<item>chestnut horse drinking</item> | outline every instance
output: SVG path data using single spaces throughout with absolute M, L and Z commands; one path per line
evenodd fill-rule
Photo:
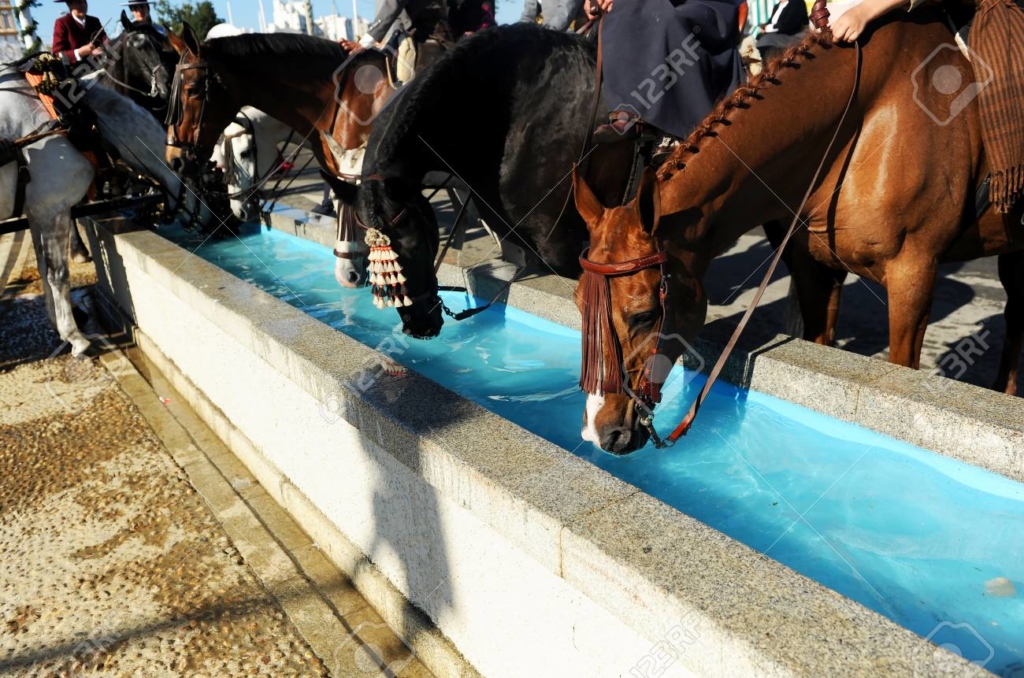
M 173 167 L 197 170 L 211 157 L 221 132 L 234 120 L 242 106 L 253 106 L 286 124 L 311 143 L 315 158 L 331 177 L 340 177 L 339 154 L 365 145 L 377 113 L 392 92 L 384 53 L 372 49 L 350 55 L 339 45 L 324 39 L 288 34 L 257 34 L 218 38 L 201 44 L 188 24 L 181 38 L 172 35 L 170 40 L 181 56 L 175 74 L 168 114 L 167 161 Z
M 954 37 L 937 12 L 891 17 L 863 38 L 862 62 L 853 48 L 832 45 L 828 36 L 812 36 L 774 63 L 763 75 L 722 103 L 654 176 L 646 177 L 634 202 L 622 208 L 605 208 L 582 181 L 576 180 L 576 202 L 590 229 L 591 245 L 587 258 L 599 272 L 587 272 L 576 291 L 584 322 L 584 362 L 581 383 L 588 394 L 582 437 L 620 455 L 643 447 L 650 434 L 641 418 L 658 400 L 656 383 L 651 389 L 651 352 L 636 351 L 642 345 L 659 346 L 658 337 L 672 333 L 691 341 L 704 325 L 707 307 L 702 281 L 711 261 L 745 233 L 763 222 L 792 218 L 833 136 L 838 135 L 793 236 L 794 278 L 806 324 L 805 338 L 830 343 L 843 276 L 851 272 L 879 281 L 888 291 L 891 363 L 918 368 L 939 263 L 999 255 L 1000 278 L 1009 297 L 1005 310 L 1007 333 L 998 385 L 1013 394 L 1024 329 L 1024 230 L 1021 205 L 1011 214 L 999 214 L 975 202 L 989 170 L 981 142 L 976 103 L 963 107 L 962 91 L 934 85 L 933 77 L 957 73 L 971 83 L 972 67 L 954 45 Z M 656 349 L 658 362 L 675 361 L 681 348 L 674 342 Z M 601 265 L 619 265 L 619 274 L 603 275 Z M 856 84 L 852 108 L 839 125 Z

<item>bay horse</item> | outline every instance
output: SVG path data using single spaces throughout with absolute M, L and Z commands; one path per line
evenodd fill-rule
M 571 201 L 571 170 L 583 152 L 594 102 L 596 46 L 582 37 L 523 23 L 491 28 L 459 42 L 426 71 L 402 88 L 382 111 L 369 138 L 356 199 L 356 216 L 361 224 L 386 234 L 401 266 L 411 305 L 397 308 L 406 334 L 419 338 L 436 337 L 444 323 L 433 261 L 438 252 L 439 236 L 435 214 L 420 189 L 428 172 L 448 173 L 471 190 L 481 217 L 501 237 L 511 238 L 542 268 L 573 279 L 579 275 L 578 256 L 587 237 L 586 227 Z M 625 193 L 634 155 L 632 142 L 599 145 L 589 159 L 588 179 L 608 204 L 619 204 Z
M 234 121 L 242 106 L 255 107 L 296 131 L 296 141 L 309 143 L 319 164 L 331 178 L 332 187 L 344 195 L 351 195 L 340 178 L 342 171 L 341 155 L 365 144 L 378 112 L 393 91 L 385 53 L 373 49 L 349 54 L 339 44 L 324 39 L 292 34 L 249 34 L 218 38 L 201 43 L 187 23 L 181 36 L 168 36 L 180 57 L 174 77 L 167 121 L 167 161 L 172 167 L 191 173 L 201 168 L 212 155 L 222 131 Z
M 953 35 L 938 13 L 922 10 L 911 15 L 893 14 L 861 38 L 863 60 L 854 48 L 832 45 L 830 34 L 813 35 L 771 64 L 761 76 L 720 104 L 654 176 L 646 176 L 635 200 L 625 207 L 606 208 L 583 180 L 575 180 L 575 201 L 590 230 L 591 242 L 585 263 L 588 269 L 577 288 L 577 302 L 584 319 L 584 360 L 580 385 L 588 393 L 582 436 L 605 450 L 622 455 L 642 447 L 650 436 L 643 412 L 655 408 L 658 378 L 651 378 L 653 358 L 675 362 L 685 347 L 661 339 L 673 333 L 690 342 L 704 325 L 707 303 L 702 281 L 711 261 L 757 224 L 792 218 L 833 135 L 837 135 L 793 237 L 794 277 L 809 339 L 830 343 L 843 277 L 849 272 L 872 278 L 887 287 L 891 363 L 918 368 L 939 263 L 998 255 L 1001 280 L 1008 296 L 1005 314 L 1007 328 L 999 384 L 1013 393 L 1024 331 L 1024 233 L 1021 205 L 1011 214 L 998 214 L 976 201 L 989 170 L 980 136 L 976 101 L 962 107 L 961 90 L 935 85 L 935 79 L 957 74 L 973 83 L 973 68 L 954 45 Z M 853 91 L 853 104 L 842 126 L 843 112 Z M 655 346 L 655 355 L 638 347 Z
M 24 214 L 28 220 L 50 321 L 76 357 L 85 354 L 91 346 L 90 340 L 81 332 L 74 319 L 70 297 L 68 253 L 74 223 L 69 210 L 85 198 L 94 176 L 93 165 L 62 135 L 46 137 L 25 147 L 24 151 L 31 180 L 25 187 Z M 102 71 L 80 79 L 78 89 L 82 94 L 81 103 L 95 114 L 100 135 L 105 143 L 116 151 L 122 160 L 137 171 L 157 179 L 167 194 L 170 209 L 176 209 L 183 200 L 190 213 L 201 209 L 190 194 L 181 199 L 182 185 L 178 178 L 166 165 L 158 153 L 163 146 L 164 130 L 151 114 L 111 89 L 102 86 Z M 31 133 L 50 118 L 43 105 L 20 71 L 15 68 L 0 70 L 0 139 L 18 139 Z M 0 165 L 0 220 L 14 217 L 18 171 L 16 162 Z M 202 220 L 213 216 L 202 210 Z

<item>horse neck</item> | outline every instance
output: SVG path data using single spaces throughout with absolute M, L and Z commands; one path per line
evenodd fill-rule
M 135 169 L 153 177 L 172 195 L 177 195 L 180 188 L 180 180 L 168 167 L 164 160 L 165 131 L 152 115 L 121 94 L 96 82 L 94 86 L 85 84 L 83 101 L 96 115 L 99 121 L 98 128 L 105 141 L 115 147 L 123 161 Z M 90 77 L 101 78 L 101 73 Z
M 317 128 L 330 125 L 329 115 L 334 106 L 333 91 L 333 70 L 324 59 L 311 59 L 304 62 L 294 73 L 288 74 L 280 66 L 281 55 L 253 55 L 248 59 L 244 70 L 218 63 L 216 56 L 210 56 L 212 71 L 218 74 L 231 97 L 240 106 L 251 106 L 264 112 L 306 136 Z
M 773 73 L 755 80 L 721 105 L 663 166 L 661 192 L 662 213 L 667 214 L 668 240 L 681 249 L 700 252 L 706 258 L 698 268 L 705 268 L 712 258 L 729 248 L 741 235 L 766 222 L 793 217 L 836 130 L 854 88 L 857 63 L 854 49 L 823 45 L 809 45 L 807 54 L 794 56 L 789 66 L 780 65 Z M 877 72 L 868 83 L 863 77 L 858 86 L 857 106 L 851 111 L 829 157 L 835 158 L 850 142 L 861 117 L 860 112 L 884 78 Z M 671 229 L 673 217 L 686 221 L 687 227 Z

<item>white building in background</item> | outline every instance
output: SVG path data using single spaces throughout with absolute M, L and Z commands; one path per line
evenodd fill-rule
M 297 33 L 313 35 L 336 41 L 341 39 L 356 40 L 364 34 L 368 26 L 368 22 L 358 17 L 354 20 L 348 17 L 333 13 L 329 15 L 313 18 L 310 0 L 300 0 L 293 2 L 285 2 L 281 0 L 273 0 L 272 21 L 263 27 L 263 32 L 274 33 Z
M 318 17 L 314 22 L 318 35 L 333 41 L 344 39 L 356 41 L 368 30 L 368 21 L 357 17 L 354 21 L 350 18 L 336 14 Z M 355 25 L 353 31 L 353 22 Z
M 302 0 L 286 3 L 281 0 L 273 0 L 272 22 L 266 26 L 266 32 L 289 33 L 315 34 L 315 26 L 312 19 L 312 8 L 309 0 Z

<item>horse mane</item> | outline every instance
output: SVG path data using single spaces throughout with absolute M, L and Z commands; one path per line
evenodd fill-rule
M 216 54 L 239 60 L 262 56 L 312 57 L 318 59 L 333 59 L 339 64 L 349 55 L 341 45 L 326 39 L 298 34 L 247 34 L 210 39 L 203 43 L 202 47 L 213 50 Z
M 685 161 L 699 152 L 701 143 L 704 139 L 718 136 L 717 127 L 728 126 L 733 123 L 732 115 L 733 111 L 751 108 L 750 100 L 761 99 L 761 91 L 771 86 L 776 87 L 783 85 L 779 75 L 785 69 L 798 69 L 801 63 L 817 57 L 815 47 L 824 50 L 831 49 L 833 45 L 831 31 L 817 32 L 811 30 L 801 42 L 791 47 L 773 61 L 747 84 L 738 88 L 728 97 L 719 102 L 713 110 L 664 163 L 658 173 L 658 179 L 662 181 L 668 180 L 678 171 L 685 169 L 686 165 Z
M 486 56 L 500 46 L 521 44 L 522 50 L 511 49 L 507 52 L 513 55 L 526 53 L 535 54 L 540 59 L 556 50 L 565 49 L 567 53 L 594 62 L 595 51 L 588 47 L 585 39 L 573 34 L 546 29 L 535 24 L 520 23 L 487 29 L 457 43 L 447 51 L 427 70 L 419 74 L 407 85 L 396 107 L 387 117 L 384 133 L 372 136 L 380 138 L 373 157 L 375 161 L 400 157 L 403 150 L 402 146 L 419 119 L 418 112 L 428 103 L 438 103 L 434 89 L 458 80 L 460 70 L 467 64 L 483 64 L 492 69 L 495 78 L 502 77 L 497 64 Z M 451 105 L 450 101 L 441 105 Z M 385 169 L 378 166 L 377 171 Z

